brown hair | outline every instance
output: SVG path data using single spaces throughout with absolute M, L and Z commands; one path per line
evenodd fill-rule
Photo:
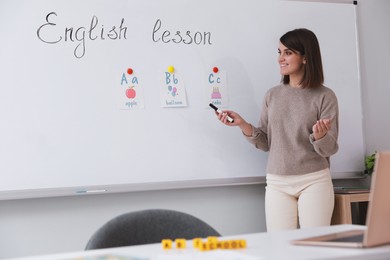
M 306 64 L 304 66 L 304 74 L 301 82 L 300 83 L 303 88 L 307 88 L 316 87 L 322 86 L 324 79 L 322 63 L 321 54 L 320 50 L 319 43 L 315 34 L 311 31 L 305 28 L 301 28 L 290 31 L 286 33 L 280 38 L 280 42 L 285 46 L 293 51 L 297 52 L 302 55 L 303 55 L 306 60 Z M 282 76 L 282 81 L 284 84 L 288 84 L 290 80 L 289 75 Z

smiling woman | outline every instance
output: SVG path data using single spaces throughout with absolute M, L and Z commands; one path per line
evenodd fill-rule
M 301 87 L 301 79 L 303 78 L 304 70 L 304 66 L 306 63 L 306 58 L 298 52 L 290 49 L 285 46 L 281 43 L 279 43 L 279 49 L 278 47 L 280 70 L 280 74 L 284 76 L 289 76 L 289 82 L 290 86 L 295 87 Z
M 180 31 L 176 31 L 176 33 L 172 33 L 168 30 L 160 31 L 162 23 L 160 19 L 158 19 L 155 24 L 153 29 L 152 38 L 154 42 L 162 41 L 163 43 L 167 43 L 172 42 L 178 44 L 182 43 L 186 44 L 205 45 L 212 45 L 211 38 L 211 32 L 200 32 L 198 31 L 194 33 L 188 30 L 185 33 Z

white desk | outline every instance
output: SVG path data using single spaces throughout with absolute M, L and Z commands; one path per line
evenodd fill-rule
M 289 244 L 291 240 L 316 235 L 321 235 L 337 231 L 347 230 L 352 228 L 357 229 L 364 229 L 364 226 L 354 225 L 336 225 L 336 226 L 312 228 L 279 232 L 248 234 L 225 237 L 220 238 L 220 240 L 229 239 L 246 239 L 247 243 L 247 248 L 238 250 L 224 250 L 201 252 L 192 248 L 192 243 L 189 241 L 186 249 L 176 249 L 164 250 L 160 243 L 147 245 L 96 250 L 41 256 L 18 258 L 18 260 L 61 260 L 65 259 L 78 260 L 83 260 L 93 256 L 108 255 L 129 256 L 129 259 L 154 259 L 158 260 L 175 259 L 184 259 L 188 260 L 195 259 L 200 259 L 204 260 L 211 259 L 222 259 L 226 260 L 233 259 L 237 260 L 256 259 L 342 259 L 390 259 L 390 245 L 366 249 L 355 249 L 322 247 L 304 246 L 297 246 Z

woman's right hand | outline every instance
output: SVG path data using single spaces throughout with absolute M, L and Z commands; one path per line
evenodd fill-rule
M 224 110 L 220 113 L 216 112 L 216 114 L 219 120 L 226 125 L 231 126 L 235 126 L 239 125 L 239 123 L 243 120 L 239 114 L 234 112 L 235 111 L 228 110 Z M 233 120 L 233 122 L 232 123 L 228 121 L 228 117 L 232 118 Z
M 252 125 L 248 123 L 237 113 L 231 110 L 223 110 L 222 113 L 217 113 L 216 111 L 216 114 L 219 120 L 224 124 L 230 126 L 239 126 L 244 134 L 248 136 L 251 136 L 252 134 Z M 232 118 L 233 120 L 233 122 L 232 123 L 227 120 L 228 116 Z

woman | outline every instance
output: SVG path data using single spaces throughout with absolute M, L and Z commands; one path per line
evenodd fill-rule
M 258 128 L 254 127 L 234 111 L 226 110 L 217 115 L 220 121 L 229 126 L 239 126 L 249 142 L 253 143 L 255 147 L 264 151 L 269 151 L 267 168 L 265 204 L 267 231 L 308 227 L 330 225 L 334 204 L 334 194 L 332 181 L 329 168 L 329 157 L 338 151 L 338 101 L 333 91 L 322 84 L 324 80 L 320 50 L 317 38 L 314 33 L 307 29 L 297 29 L 288 32 L 281 37 L 278 50 L 279 56 L 280 72 L 282 76 L 281 84 L 270 89 L 265 95 Z M 233 123 L 227 122 L 227 115 L 234 119 Z

